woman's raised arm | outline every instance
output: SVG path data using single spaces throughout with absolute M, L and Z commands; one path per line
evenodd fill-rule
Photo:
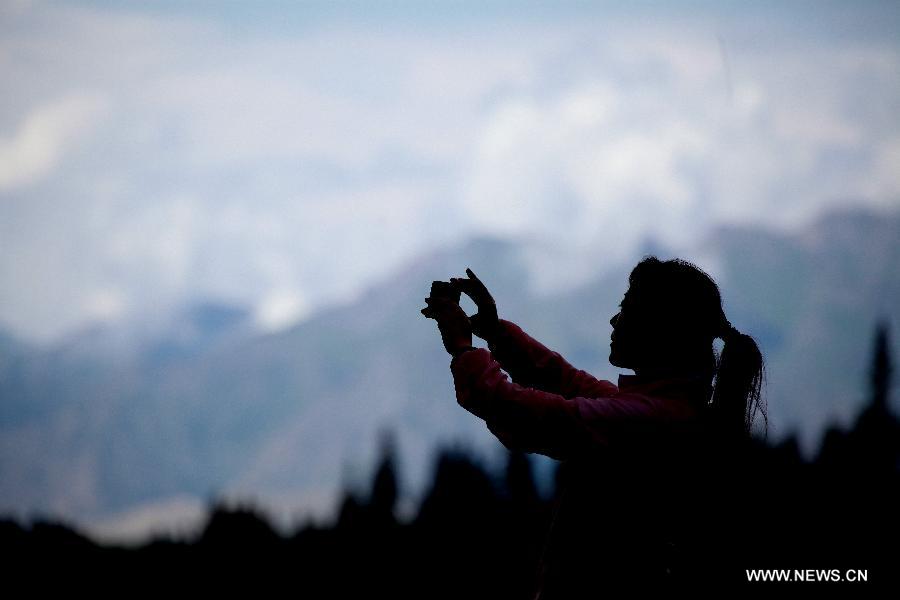
M 466 268 L 467 278 L 450 278 L 451 285 L 471 298 L 478 308 L 478 312 L 470 318 L 473 333 L 486 340 L 494 357 L 516 382 L 524 386 L 562 395 L 567 398 L 582 396 L 593 397 L 608 395 L 616 392 L 617 387 L 610 382 L 597 379 L 585 371 L 574 368 L 559 354 L 547 348 L 510 321 L 499 319 L 496 302 L 486 286 L 471 269 Z
M 557 352 L 551 350 L 527 334 L 517 324 L 501 319 L 497 332 L 488 345 L 493 356 L 518 384 L 547 392 L 558 394 L 566 398 L 610 396 L 616 392 L 617 388 L 612 382 L 599 379 L 583 370 L 576 368 L 569 363 Z
M 604 446 L 621 437 L 634 438 L 662 424 L 683 420 L 689 412 L 681 402 L 632 394 L 621 396 L 615 392 L 594 397 L 567 397 L 510 382 L 500 365 L 486 349 L 474 349 L 460 354 L 450 362 L 458 403 L 464 408 L 484 420 L 490 430 L 510 449 L 543 454 L 559 460 L 564 460 L 592 448 Z

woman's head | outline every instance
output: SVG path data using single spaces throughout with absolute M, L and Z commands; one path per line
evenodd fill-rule
M 629 287 L 620 306 L 620 310 L 610 321 L 612 326 L 610 361 L 613 365 L 652 375 L 667 376 L 678 374 L 703 375 L 711 380 L 715 375 L 715 386 L 710 405 L 711 412 L 722 425 L 748 431 L 757 412 L 765 413 L 760 397 L 763 374 L 763 359 L 754 340 L 733 328 L 724 314 L 719 289 L 711 277 L 691 263 L 677 259 L 662 261 L 654 257 L 646 257 L 632 271 L 629 278 Z M 721 355 L 717 357 L 713 345 L 714 338 L 721 338 L 725 343 Z

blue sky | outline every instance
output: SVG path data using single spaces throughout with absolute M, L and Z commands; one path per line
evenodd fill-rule
M 144 318 L 194 300 L 212 299 L 248 305 L 262 328 L 281 328 L 332 302 L 345 301 L 419 253 L 481 233 L 524 237 L 548 253 L 560 268 L 536 273 L 537 287 L 576 283 L 623 259 L 652 236 L 676 249 L 689 247 L 715 224 L 739 222 L 794 229 L 835 206 L 864 206 L 879 210 L 900 207 L 900 10 L 895 3 L 684 3 L 468 3 L 6 2 L 0 13 L 0 326 L 33 341 L 51 341 L 90 322 Z

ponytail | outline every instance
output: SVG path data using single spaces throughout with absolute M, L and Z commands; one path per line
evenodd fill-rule
M 761 395 L 764 381 L 764 363 L 762 355 L 753 338 L 738 331 L 723 316 L 723 323 L 718 335 L 724 342 L 723 350 L 718 358 L 714 389 L 710 403 L 710 410 L 721 433 L 728 434 L 739 433 L 746 437 L 750 437 L 757 414 L 761 414 L 763 419 L 763 429 L 767 432 L 768 423 L 765 402 Z

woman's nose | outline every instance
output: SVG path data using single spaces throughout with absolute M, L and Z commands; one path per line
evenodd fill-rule
M 617 322 L 619 317 L 619 313 L 616 313 L 609 321 L 612 326 L 615 327 L 616 323 Z

